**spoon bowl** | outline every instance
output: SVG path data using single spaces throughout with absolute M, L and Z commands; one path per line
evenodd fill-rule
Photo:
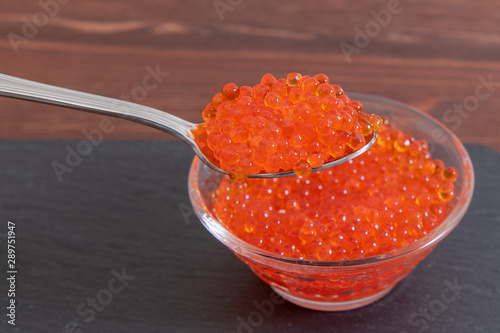
M 168 133 L 188 144 L 193 150 L 200 160 L 214 170 L 224 174 L 229 173 L 210 162 L 200 150 L 194 139 L 192 132 L 198 125 L 157 109 L 126 101 L 44 84 L 3 74 L 0 74 L 0 96 L 8 97 L 42 103 L 67 107 L 72 109 L 104 115 L 131 121 L 153 127 Z M 370 148 L 375 143 L 377 135 L 374 131 L 371 139 L 365 146 L 353 153 L 344 157 L 325 164 L 317 168 L 312 168 L 312 172 L 326 169 L 345 162 L 361 154 Z M 286 172 L 253 174 L 247 176 L 253 178 L 271 178 L 295 175 L 293 171 Z

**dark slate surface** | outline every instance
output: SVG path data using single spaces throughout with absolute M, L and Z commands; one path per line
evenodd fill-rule
M 179 142 L 105 141 L 59 182 L 51 166 L 52 161 L 64 162 L 67 145 L 76 149 L 78 141 L 5 141 L 0 141 L 0 285 L 0 332 L 66 332 L 107 332 L 443 332 L 500 332 L 500 238 L 499 154 L 485 147 L 467 145 L 475 166 L 477 181 L 473 202 L 466 216 L 455 230 L 401 283 L 385 298 L 369 306 L 356 310 L 338 313 L 315 312 L 288 303 L 278 304 L 263 317 L 255 305 L 271 299 L 271 289 L 252 274 L 246 266 L 208 233 L 187 208 L 189 204 L 186 186 L 188 169 L 193 156 L 188 147 Z M 16 223 L 17 251 L 16 326 L 7 325 L 6 251 L 5 236 L 8 220 Z M 118 276 L 123 270 L 129 277 L 125 287 L 114 278 L 113 269 Z M 86 300 L 97 297 L 107 304 L 93 309 Z M 453 296 L 448 289 L 450 284 L 459 285 Z

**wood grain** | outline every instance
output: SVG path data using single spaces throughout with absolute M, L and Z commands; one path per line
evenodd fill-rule
M 500 104 L 500 23 L 496 14 L 500 9 L 500 3 L 483 0 L 475 1 L 400 1 L 398 13 L 383 17 L 381 10 L 387 14 L 389 1 L 271 1 L 242 1 L 219 17 L 212 1 L 95 1 L 71 1 L 66 4 L 46 0 L 59 6 L 51 9 L 55 15 L 43 22 L 39 3 L 4 2 L 0 15 L 0 29 L 5 37 L 0 42 L 0 72 L 38 81 L 121 99 L 142 85 L 148 66 L 170 73 L 160 85 L 137 102 L 167 111 L 191 121 L 201 122 L 201 109 L 226 82 L 253 85 L 266 72 L 281 76 L 291 71 L 313 74 L 321 72 L 332 76 L 345 90 L 380 95 L 403 102 L 427 112 L 450 127 L 463 141 L 485 144 L 500 151 L 500 113 L 496 111 Z M 81 138 L 83 130 L 90 130 L 97 127 L 101 117 L 93 114 L 79 113 L 61 108 L 2 98 L 0 102 L 0 138 Z M 117 128 L 106 139 L 162 139 L 171 137 L 157 130 L 120 120 L 112 120 Z M 356 27 L 363 31 L 369 28 L 370 42 L 353 54 L 349 63 L 340 48 L 341 43 L 355 44 Z M 462 113 L 453 110 L 453 106 L 473 101 L 481 78 L 495 81 L 486 98 Z M 40 26 L 37 32 L 30 35 L 23 34 L 23 26 L 37 18 Z M 9 38 L 13 33 L 26 39 L 26 43 L 19 44 L 17 54 Z M 373 13 L 381 14 L 386 26 L 377 25 Z

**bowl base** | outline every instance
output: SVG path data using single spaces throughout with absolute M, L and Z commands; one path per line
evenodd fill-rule
M 316 301 L 299 297 L 285 292 L 274 286 L 270 287 L 279 295 L 288 301 L 295 304 L 305 308 L 316 310 L 325 311 L 343 311 L 350 310 L 362 307 L 370 304 L 380 299 L 389 293 L 395 286 L 392 286 L 375 294 L 369 296 L 364 298 L 348 301 Z

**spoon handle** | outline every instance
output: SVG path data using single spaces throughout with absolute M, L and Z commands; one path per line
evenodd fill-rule
M 130 102 L 54 86 L 36 82 L 11 76 L 0 73 L 0 96 L 9 97 L 43 103 L 62 106 L 82 111 L 90 112 L 132 121 L 150 126 L 164 131 L 193 146 L 194 142 L 190 131 L 197 125 L 165 112 L 149 107 Z

